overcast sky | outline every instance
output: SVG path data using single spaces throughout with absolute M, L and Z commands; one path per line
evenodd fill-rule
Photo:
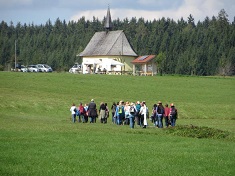
M 12 21 L 15 25 L 19 22 L 22 24 L 29 24 L 33 23 L 37 25 L 44 24 L 50 19 L 53 24 L 58 17 L 61 20 L 71 21 L 72 20 L 76 21 L 84 16 L 86 20 L 91 20 L 95 17 L 102 21 L 107 12 L 108 4 L 110 7 L 112 19 L 122 19 L 126 18 L 130 19 L 134 17 L 138 18 L 142 17 L 146 20 L 158 19 L 163 17 L 173 19 L 176 21 L 182 17 L 186 20 L 191 13 L 197 24 L 198 20 L 203 21 L 207 17 L 211 18 L 213 16 L 217 17 L 220 10 L 224 8 L 228 15 L 229 21 L 232 22 L 235 15 L 235 0 L 0 0 L 0 20 L 9 23 Z

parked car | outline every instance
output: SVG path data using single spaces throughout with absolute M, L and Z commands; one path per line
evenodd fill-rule
M 69 73 L 80 73 L 81 71 L 81 65 L 76 64 L 71 68 L 69 69 Z
M 28 71 L 31 72 L 38 72 L 38 69 L 36 65 L 29 65 L 28 67 Z
M 51 67 L 46 64 L 37 64 L 36 67 L 37 65 L 38 72 L 52 72 L 53 71 Z
M 23 65 L 20 66 L 20 71 L 23 72 L 28 72 L 28 68 Z

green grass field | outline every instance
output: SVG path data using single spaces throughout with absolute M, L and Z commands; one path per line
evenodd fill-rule
M 26 73 L 0 72 L 0 175 L 188 175 L 235 175 L 235 122 L 235 77 L 198 77 L 176 76 L 149 77 L 104 75 L 77 75 L 65 73 L 54 73 L 50 74 L 38 73 Z M 92 124 L 72 123 L 69 109 L 73 101 L 77 106 L 80 102 L 87 103 L 93 98 L 98 105 L 101 101 L 107 102 L 110 108 L 112 102 L 121 100 L 128 101 L 146 101 L 149 108 L 160 99 L 164 103 L 174 103 L 179 110 L 179 117 L 176 129 L 157 129 L 150 123 L 148 129 L 143 129 L 137 126 L 134 130 L 126 126 L 117 126 L 112 124 L 110 118 L 108 124 Z M 199 130 L 184 128 L 191 125 L 201 127 Z M 202 138 L 193 137 L 191 134 L 203 133 Z M 209 137 L 212 132 L 215 137 Z

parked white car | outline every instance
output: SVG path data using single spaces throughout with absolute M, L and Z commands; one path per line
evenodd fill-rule
M 21 65 L 20 71 L 23 72 L 28 72 L 28 68 L 23 65 Z
M 38 69 L 36 65 L 29 65 L 28 67 L 28 71 L 31 72 L 38 72 Z
M 76 64 L 71 68 L 70 67 L 69 72 L 72 73 L 77 73 L 81 72 L 81 65 Z
M 37 65 L 38 72 L 52 72 L 53 71 L 51 67 L 45 64 L 37 64 L 36 67 Z

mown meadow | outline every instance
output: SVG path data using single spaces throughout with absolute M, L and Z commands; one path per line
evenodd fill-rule
M 28 73 L 0 72 L 0 175 L 188 175 L 235 175 L 235 94 L 235 77 L 201 77 L 179 76 L 156 76 L 152 77 L 136 76 L 96 75 L 85 75 L 62 73 Z M 107 124 L 102 124 L 98 122 L 94 124 L 72 123 L 69 109 L 73 101 L 77 106 L 80 102 L 87 103 L 93 98 L 96 103 L 107 102 L 110 108 L 113 101 L 146 101 L 149 108 L 160 99 L 164 103 L 174 103 L 179 111 L 179 117 L 176 128 L 162 129 L 154 128 L 150 121 L 146 130 L 137 126 L 131 130 L 128 125 L 120 126 L 112 124 L 110 117 Z

